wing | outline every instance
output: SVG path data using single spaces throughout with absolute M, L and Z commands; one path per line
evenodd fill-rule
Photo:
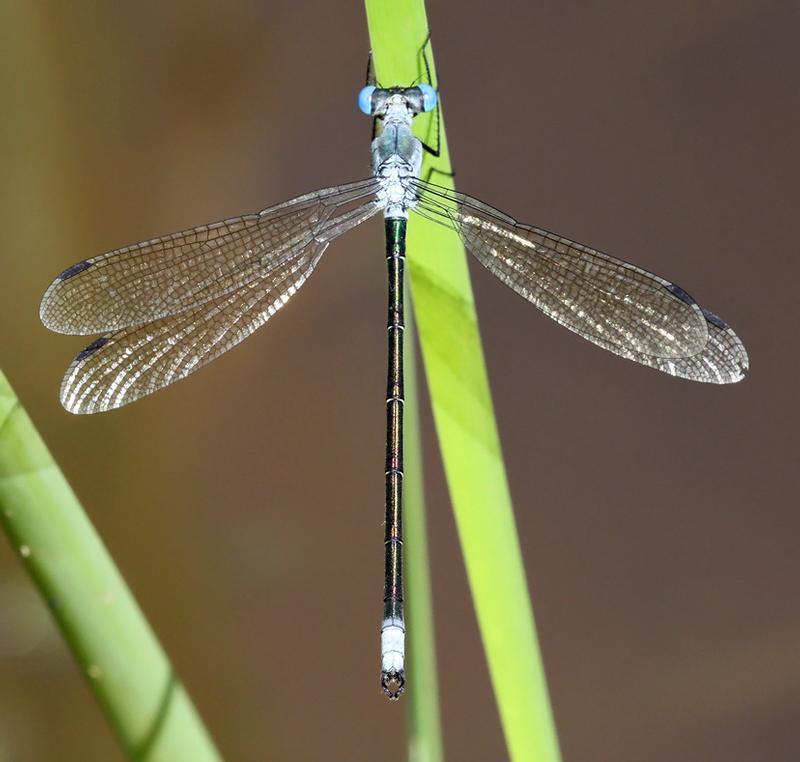
M 242 341 L 273 316 L 309 277 L 331 240 L 374 215 L 381 208 L 374 200 L 338 215 L 331 215 L 324 224 L 316 225 L 312 239 L 299 240 L 290 248 L 283 247 L 281 255 L 234 290 L 227 289 L 180 312 L 140 325 L 136 325 L 98 338 L 76 356 L 64 376 L 60 395 L 63 406 L 72 413 L 95 413 L 123 406 L 193 373 Z
M 585 337 L 601 347 L 627 358 L 674 376 L 707 383 L 725 384 L 736 383 L 743 379 L 749 366 L 749 359 L 744 345 L 730 326 L 709 310 L 701 308 L 705 320 L 708 333 L 708 340 L 703 350 L 692 356 L 681 358 L 662 358 L 610 345 L 599 337 Z
M 624 357 L 673 375 L 704 382 L 729 383 L 741 380 L 748 367 L 747 352 L 733 330 L 721 319 L 700 307 L 684 289 L 646 270 L 578 243 L 534 227 L 517 223 L 514 219 L 470 196 L 421 181 L 414 181 L 418 196 L 417 212 L 458 232 L 467 250 L 494 275 L 557 322 L 599 346 Z
M 116 331 L 179 313 L 233 292 L 256 279 L 287 254 L 308 243 L 345 207 L 372 195 L 376 188 L 375 179 L 370 179 L 314 192 L 257 213 L 201 226 L 112 251 L 77 263 L 60 274 L 44 293 L 40 308 L 40 317 L 45 326 L 56 332 L 81 335 Z

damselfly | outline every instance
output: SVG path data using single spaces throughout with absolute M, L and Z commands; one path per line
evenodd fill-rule
M 554 320 L 604 349 L 672 375 L 713 384 L 741 381 L 749 363 L 741 340 L 725 322 L 701 306 L 682 288 L 645 270 L 568 239 L 518 222 L 480 200 L 419 178 L 424 146 L 410 128 L 415 115 L 436 109 L 438 93 L 429 83 L 408 87 L 365 87 L 357 98 L 361 110 L 375 119 L 376 135 L 372 143 L 372 177 L 320 190 L 261 211 L 157 238 L 78 262 L 61 273 L 45 292 L 40 309 L 41 320 L 49 329 L 68 334 L 102 334 L 75 357 L 61 384 L 61 402 L 72 413 L 95 413 L 123 406 L 193 373 L 239 343 L 272 317 L 308 279 L 332 240 L 383 211 L 389 279 L 384 616 L 381 633 L 381 684 L 388 697 L 397 698 L 404 688 L 404 622 L 402 568 L 403 404 L 403 298 L 406 225 L 410 211 L 449 227 L 483 266 Z

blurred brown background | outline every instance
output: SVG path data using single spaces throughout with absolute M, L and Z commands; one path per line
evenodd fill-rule
M 429 11 L 458 186 L 513 215 L 615 253 L 675 280 L 737 329 L 751 353 L 751 376 L 737 387 L 715 388 L 678 381 L 604 353 L 561 329 L 475 266 L 473 275 L 498 418 L 565 760 L 780 762 L 800 759 L 800 630 L 797 491 L 798 89 L 800 10 L 791 2 L 610 2 L 430 2 Z M 380 617 L 386 292 L 380 221 L 373 221 L 333 246 L 319 272 L 269 328 L 196 376 L 132 407 L 99 417 L 76 418 L 63 412 L 56 396 L 63 369 L 85 342 L 49 334 L 37 321 L 39 295 L 55 274 L 77 260 L 145 237 L 260 208 L 319 187 L 366 175 L 370 124 L 354 107 L 369 47 L 361 3 L 182 0 L 99 4 L 50 2 L 6 3 L 0 12 L 1 249 L 0 360 L 149 616 L 227 760 L 403 760 L 403 705 L 388 705 L 377 689 L 377 625 Z M 122 756 L 9 546 L 0 544 L 0 760 L 108 762 Z M 446 752 L 458 762 L 501 760 L 506 756 L 476 628 L 430 420 L 424 431 Z

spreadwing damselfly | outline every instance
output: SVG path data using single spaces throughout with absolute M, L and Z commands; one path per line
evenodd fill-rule
M 49 329 L 66 334 L 101 334 L 72 361 L 61 384 L 61 402 L 70 413 L 95 413 L 121 407 L 192 374 L 242 341 L 279 311 L 311 275 L 332 241 L 377 214 L 384 214 L 388 271 L 388 347 L 384 614 L 381 632 L 381 684 L 388 697 L 398 698 L 405 685 L 402 526 L 403 453 L 403 327 L 405 237 L 408 218 L 414 213 L 446 226 L 459 236 L 466 250 L 501 281 L 566 328 L 606 350 L 671 375 L 707 383 L 725 384 L 741 381 L 749 365 L 745 347 L 727 323 L 698 304 L 684 289 L 653 273 L 566 238 L 522 223 L 477 199 L 420 178 L 424 145 L 410 129 L 415 116 L 437 108 L 438 92 L 430 85 L 380 87 L 373 84 L 359 92 L 359 106 L 378 126 L 372 145 L 372 176 L 362 180 L 319 190 L 258 212 L 159 237 L 78 262 L 61 273 L 48 288 L 39 307 L 42 321 Z

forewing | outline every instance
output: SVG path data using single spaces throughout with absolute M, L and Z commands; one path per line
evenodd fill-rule
M 418 213 L 456 229 L 466 248 L 493 274 L 560 324 L 609 351 L 674 375 L 707 382 L 726 383 L 741 380 L 747 367 L 747 356 L 741 341 L 727 324 L 701 307 L 680 287 L 643 269 L 583 245 L 532 226 L 523 225 L 477 199 L 418 180 Z
M 40 308 L 40 317 L 45 326 L 56 332 L 81 335 L 114 331 L 146 323 L 191 309 L 230 293 L 258 279 L 286 254 L 310 242 L 342 209 L 375 193 L 376 181 L 371 179 L 316 191 L 257 213 L 197 227 L 115 250 L 75 264 L 60 274 L 44 293 Z
M 123 406 L 189 375 L 218 357 L 246 338 L 275 314 L 308 278 L 331 240 L 378 212 L 380 207 L 371 201 L 327 221 L 325 225 L 318 228 L 312 241 L 296 245 L 268 268 L 239 288 L 176 314 L 100 337 L 77 355 L 65 374 L 61 388 L 61 402 L 72 413 L 95 413 Z

